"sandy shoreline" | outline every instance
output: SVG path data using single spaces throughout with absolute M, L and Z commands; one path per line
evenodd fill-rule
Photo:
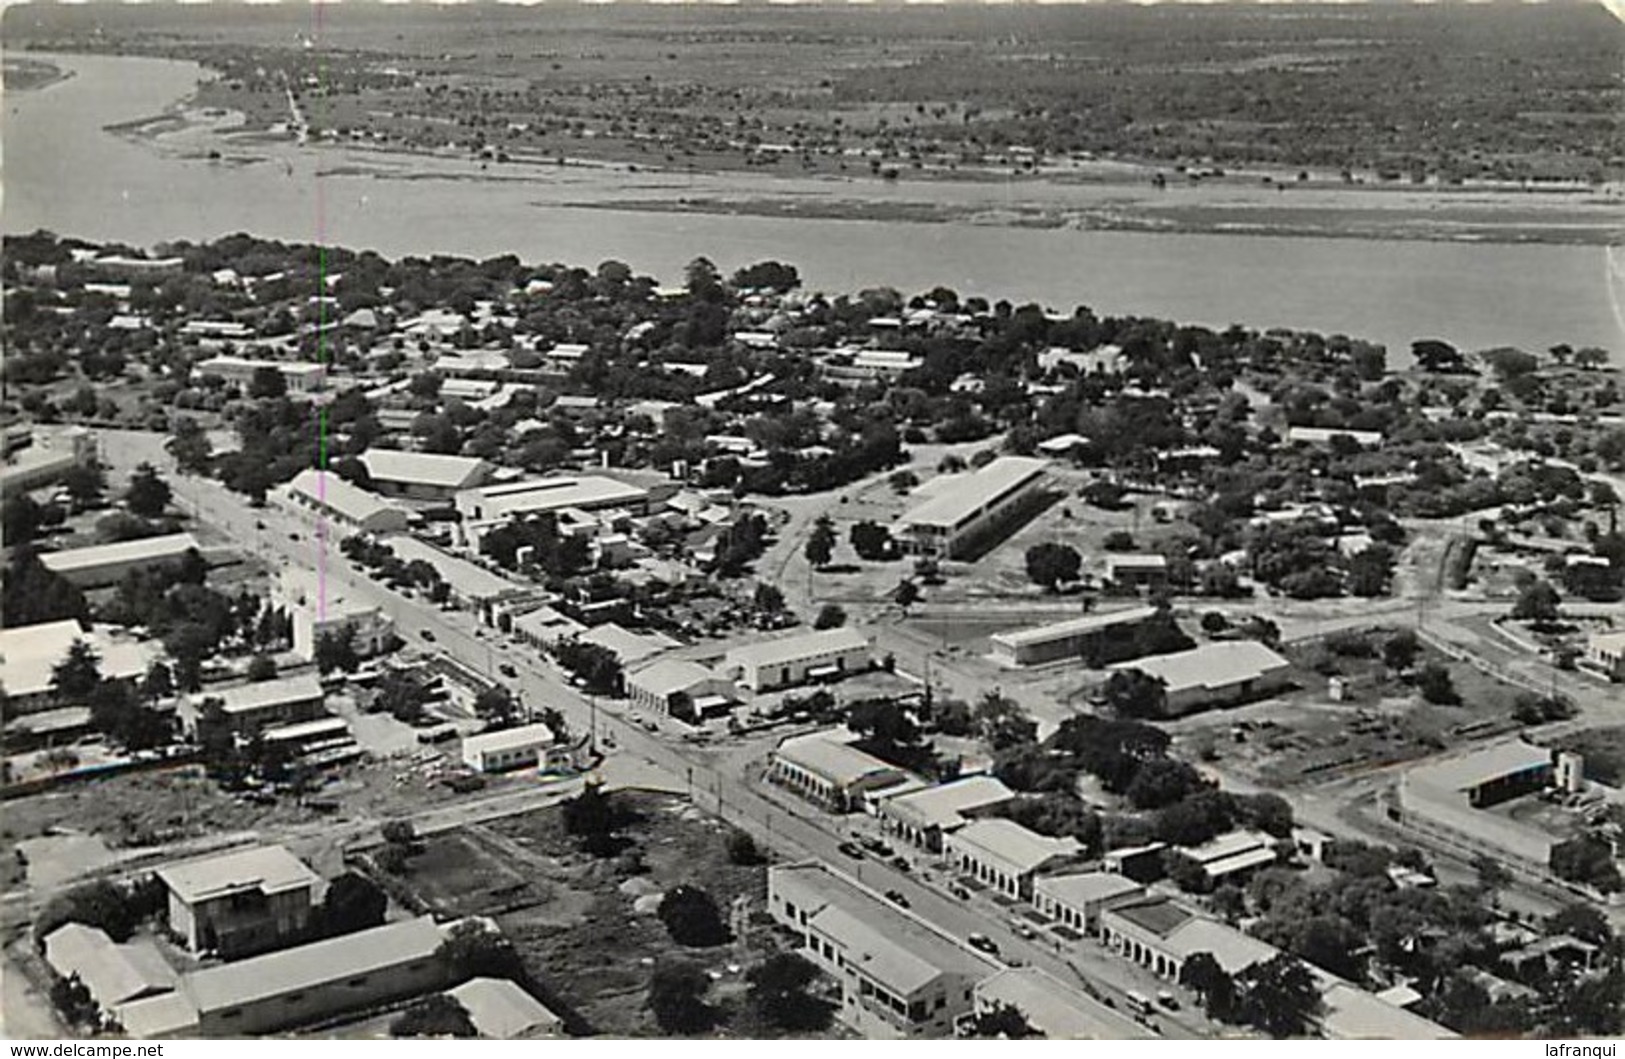
M 537 207 L 574 207 L 642 212 L 797 219 L 969 224 L 1019 228 L 1446 242 L 1609 246 L 1625 244 L 1625 189 L 1376 186 L 1324 183 L 1276 184 L 1249 173 L 1200 182 L 1176 181 L 1154 189 L 1134 162 L 1104 160 L 1092 167 L 1013 179 L 977 174 L 956 180 L 941 174 L 889 180 L 858 174 L 804 176 L 766 172 L 696 171 L 639 166 L 588 158 L 517 158 L 500 164 L 442 151 L 413 151 L 369 144 L 296 141 L 291 134 L 251 127 L 240 113 L 199 107 L 194 94 L 158 115 L 109 127 L 112 132 L 146 141 L 167 152 L 231 165 L 284 164 L 295 153 L 319 152 L 316 176 L 535 185 Z

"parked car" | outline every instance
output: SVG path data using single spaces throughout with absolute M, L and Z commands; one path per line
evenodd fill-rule
M 895 856 L 889 862 L 892 867 L 897 870 L 905 873 L 910 872 L 911 866 L 906 858 L 902 856 Z
M 855 860 L 860 860 L 864 858 L 864 850 L 856 844 L 851 842 L 843 842 L 838 847 L 839 852 L 848 857 Z
M 436 638 L 433 632 L 427 628 L 419 632 L 422 639 L 429 642 L 435 642 Z
M 899 891 L 894 889 L 886 892 L 885 897 L 902 908 L 909 908 L 909 902 L 906 897 Z
M 1174 1011 L 1179 1010 L 1180 1006 L 1178 999 L 1170 991 L 1162 990 L 1157 993 L 1157 1000 L 1160 1005 L 1169 1010 Z
M 956 898 L 963 900 L 970 900 L 972 895 L 970 891 L 962 886 L 956 884 L 950 887 L 950 893 Z
M 1036 933 L 1030 924 L 1024 920 L 1019 918 L 1012 918 L 1010 925 L 1013 932 L 1023 939 L 1031 940 L 1036 937 Z
M 498 665 L 499 672 L 503 675 L 510 678 L 516 678 L 518 674 L 516 669 L 512 664 L 504 662 Z
M 985 935 L 980 933 L 972 933 L 967 938 L 967 942 L 971 947 L 990 955 L 998 955 L 999 951 L 998 945 Z

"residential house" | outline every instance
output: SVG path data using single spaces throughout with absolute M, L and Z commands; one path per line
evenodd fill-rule
M 236 957 L 274 948 L 300 937 L 309 929 L 321 879 L 282 846 L 260 846 L 161 867 L 155 874 L 167 891 L 167 927 L 190 951 Z

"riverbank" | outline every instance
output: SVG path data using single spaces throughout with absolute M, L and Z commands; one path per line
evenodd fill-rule
M 38 60 L 7 56 L 0 68 L 0 82 L 7 93 L 36 91 L 73 76 L 72 72 L 51 63 Z

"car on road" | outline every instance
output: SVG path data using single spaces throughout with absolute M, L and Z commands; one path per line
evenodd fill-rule
M 422 639 L 429 642 L 435 642 L 436 638 L 433 632 L 427 628 L 419 632 Z
M 296 532 L 290 532 L 288 535 L 290 541 L 296 541 L 296 542 L 300 540 L 300 535 Z
M 253 527 L 257 530 L 262 530 L 266 529 L 266 524 L 261 520 L 256 520 Z
M 911 866 L 908 860 L 902 856 L 895 856 L 889 862 L 892 867 L 901 872 L 907 873 L 911 871 Z
M 970 900 L 972 895 L 970 891 L 964 887 L 956 884 L 950 887 L 950 891 L 951 895 L 960 900 Z
M 1157 1001 L 1163 1007 L 1171 1011 L 1175 1011 L 1179 1010 L 1180 1006 L 1178 999 L 1170 991 L 1162 990 L 1157 993 Z
M 985 935 L 980 933 L 972 933 L 967 938 L 967 943 L 973 948 L 990 955 L 998 955 L 999 951 L 998 945 Z
M 658 733 L 660 729 L 657 723 L 650 719 L 646 719 L 640 722 L 641 727 L 646 731 L 652 733 Z
M 1036 933 L 1030 924 L 1018 917 L 1013 917 L 1010 923 L 1010 926 L 1013 932 L 1023 939 L 1030 940 L 1036 937 Z
M 517 670 L 511 663 L 501 663 L 498 667 L 499 672 L 503 675 L 510 678 L 516 678 L 518 675 Z
M 885 897 L 902 908 L 909 908 L 909 902 L 904 894 L 897 890 L 893 889 L 886 892 Z
M 856 844 L 851 842 L 845 842 L 838 845 L 838 850 L 844 855 L 855 860 L 861 860 L 865 858 L 864 850 Z

